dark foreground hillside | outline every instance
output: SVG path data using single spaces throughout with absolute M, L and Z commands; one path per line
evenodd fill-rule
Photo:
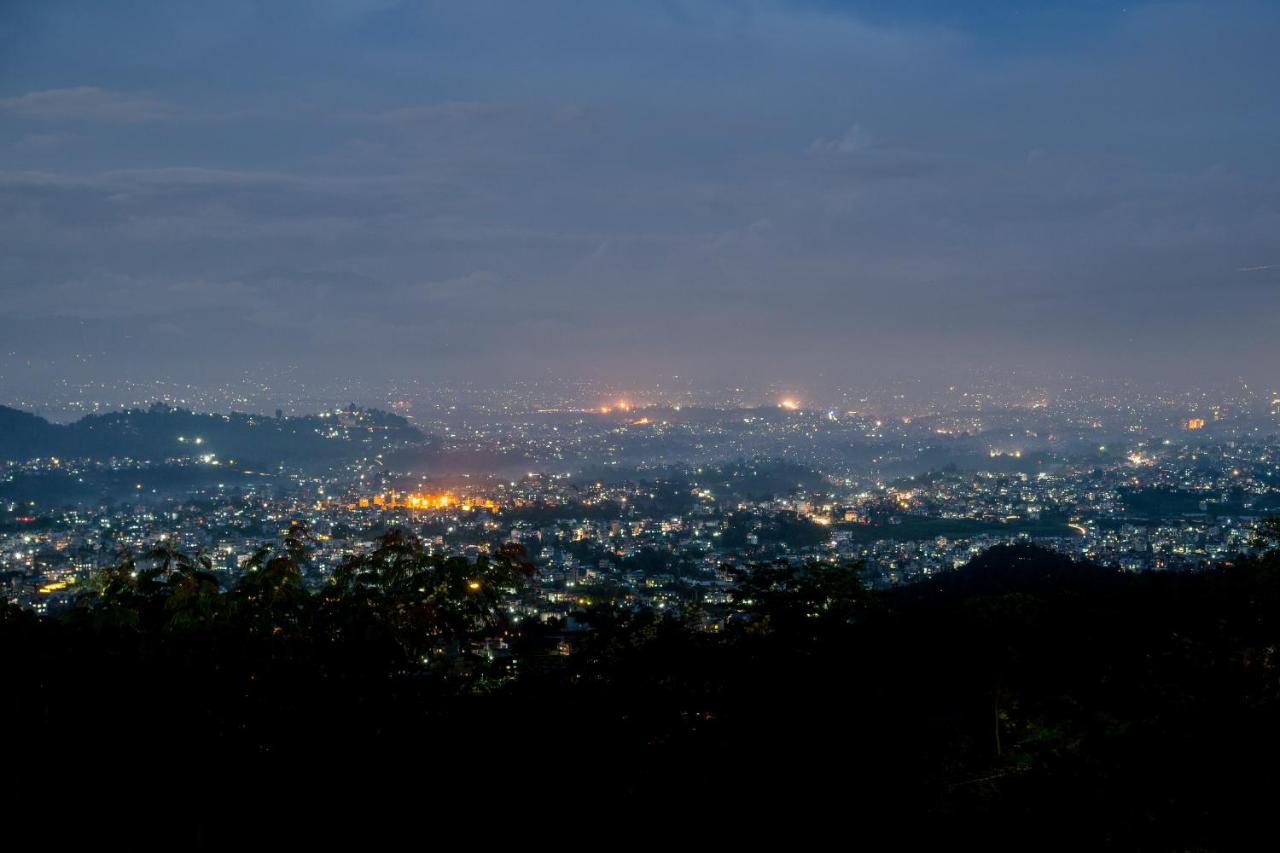
M 1270 828 L 1280 743 L 1280 562 L 1271 555 L 1199 575 L 1122 575 L 1028 547 L 995 549 L 938 581 L 873 596 L 849 569 L 760 567 L 742 577 L 744 618 L 719 635 L 697 630 L 699 612 L 668 620 L 599 607 L 583 616 L 593 630 L 571 636 L 572 654 L 563 656 L 564 635 L 505 624 L 496 592 L 523 581 L 522 555 L 511 551 L 479 566 L 423 555 L 412 540 L 392 538 L 316 594 L 301 588 L 289 548 L 263 557 L 236 590 L 219 591 L 194 561 L 172 554 L 154 574 L 123 569 L 70 616 L 54 621 L 9 611 L 0 626 L 6 671 L 2 718 L 13 803 L 56 809 L 61 833 L 106 826 L 216 847 L 252 832 L 287 838 L 343 833 L 418 838 L 460 806 L 520 818 L 522 828 L 603 821 L 616 829 L 693 821 L 718 834 L 834 828 L 842 840 L 878 845 L 927 839 L 1021 848 L 1222 849 L 1249 847 Z M 518 662 L 471 653 L 499 637 Z

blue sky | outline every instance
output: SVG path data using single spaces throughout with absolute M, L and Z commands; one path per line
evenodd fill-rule
M 0 11 L 0 317 L 8 331 L 7 376 L 33 357 L 53 370 L 215 380 L 267 362 L 295 361 L 316 371 L 493 379 L 550 372 L 640 381 L 668 371 L 708 378 L 920 375 L 983 365 L 1171 379 L 1267 378 L 1280 360 L 1280 192 L 1279 5 L 1264 3 L 1085 3 L 633 2 L 153 2 L 7 2 Z

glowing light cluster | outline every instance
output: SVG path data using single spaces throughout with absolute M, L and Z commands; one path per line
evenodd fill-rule
M 481 509 L 496 511 L 499 505 L 492 499 L 464 498 L 448 493 L 431 494 L 425 493 L 411 493 L 402 495 L 392 494 L 376 495 L 371 498 L 360 498 L 357 505 L 362 508 L 373 506 L 386 510 L 397 509 L 430 510 L 456 508 L 465 512 Z

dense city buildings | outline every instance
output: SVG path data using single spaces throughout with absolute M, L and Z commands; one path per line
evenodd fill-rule
M 518 542 L 537 569 L 537 586 L 514 607 L 522 617 L 565 620 L 579 598 L 601 589 L 632 608 L 727 601 L 726 567 L 775 561 L 857 563 L 872 587 L 894 586 L 955 569 L 997 543 L 1031 542 L 1120 571 L 1193 571 L 1248 552 L 1258 520 L 1280 510 L 1280 401 L 1271 393 L 1140 395 L 1098 384 L 1055 391 L 986 381 L 940 392 L 835 394 L 814 405 L 771 389 L 661 398 L 660 387 L 642 395 L 589 386 L 497 392 L 443 392 L 390 401 L 403 416 L 353 404 L 306 415 L 206 416 L 166 403 L 97 418 L 91 456 L 8 458 L 0 469 L 0 571 L 8 600 L 42 612 L 64 606 L 104 565 L 163 546 L 205 556 L 227 584 L 258 549 L 300 525 L 308 532 L 307 582 L 321 585 L 347 557 L 366 551 L 391 528 L 415 532 L 434 553 L 475 556 Z M 139 446 L 140 429 L 153 444 Z

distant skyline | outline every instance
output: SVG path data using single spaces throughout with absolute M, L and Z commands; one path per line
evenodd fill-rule
M 692 382 L 849 386 L 983 368 L 1112 376 L 1177 385 L 1280 382 L 1280 98 L 1280 5 L 1260 2 L 1105 3 L 1094 2 L 892 3 L 725 0 L 490 2 L 13 2 L 0 12 L 0 404 L 49 380 L 220 383 L 293 364 L 290 374 L 317 383 L 407 380 L 491 383 L 552 375 L 636 385 L 675 373 Z

